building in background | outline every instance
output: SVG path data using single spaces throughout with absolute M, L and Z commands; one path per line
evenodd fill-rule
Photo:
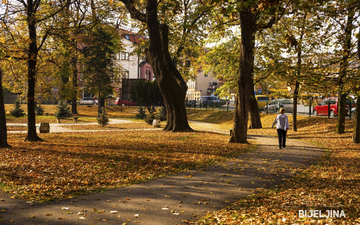
M 212 96 L 216 90 L 218 88 L 222 85 L 222 81 L 221 83 L 218 79 L 216 79 L 212 73 L 205 73 L 204 71 L 200 71 L 197 76 L 194 80 L 189 80 L 187 83 L 188 88 L 186 96 L 187 101 L 188 100 L 200 100 L 202 96 Z
M 136 49 L 143 39 L 147 39 L 145 36 L 128 30 L 123 29 L 119 29 L 120 34 L 121 32 L 123 50 L 115 55 L 115 59 L 117 64 L 122 67 L 122 80 L 119 87 L 115 89 L 116 93 L 114 93 L 116 97 L 119 97 L 123 99 L 129 99 L 129 94 L 131 91 L 131 87 L 135 84 L 140 80 L 153 81 L 155 76 L 151 67 L 136 51 Z

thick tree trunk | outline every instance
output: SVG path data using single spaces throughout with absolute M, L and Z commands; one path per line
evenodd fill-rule
M 250 123 L 249 129 L 253 129 L 262 128 L 261 120 L 260 115 L 259 108 L 256 100 L 255 97 L 254 93 L 252 91 L 250 98 Z
M 352 137 L 353 143 L 360 143 L 360 95 L 357 95 L 357 99 L 356 106 L 354 127 L 353 131 L 353 135 Z
M 28 1 L 29 4 L 27 9 L 28 27 L 29 34 L 30 40 L 29 46 L 28 63 L 28 85 L 27 102 L 28 124 L 28 129 L 27 136 L 25 141 L 31 141 L 33 142 L 40 141 L 43 140 L 37 136 L 36 129 L 35 106 L 35 98 L 34 100 L 35 92 L 35 82 L 36 68 L 38 51 L 37 46 L 37 42 L 36 25 L 34 15 L 32 1 Z
M 11 147 L 7 142 L 7 131 L 6 120 L 4 104 L 3 92 L 2 85 L 2 72 L 0 69 L 0 148 L 4 148 Z
M 250 97 L 253 92 L 253 86 L 252 77 L 253 71 L 254 51 L 254 47 L 256 27 L 256 15 L 252 13 L 252 9 L 250 6 L 240 12 L 241 36 L 241 44 L 240 67 L 240 71 L 238 81 L 238 93 L 236 97 L 236 102 L 234 114 L 234 118 L 233 131 L 229 142 L 242 143 L 247 143 L 247 133 L 248 113 L 250 105 Z
M 163 97 L 167 113 L 167 123 L 164 130 L 169 131 L 192 131 L 188 123 L 185 105 L 185 101 L 187 86 L 184 80 L 171 59 L 168 47 L 169 43 L 168 38 L 168 34 L 169 30 L 167 24 L 159 24 L 157 17 L 157 0 L 148 0 L 146 10 L 146 21 L 148 32 L 149 30 L 150 43 L 149 47 L 146 51 L 146 59 L 152 67 L 161 93 Z
M 347 96 L 344 92 L 344 86 L 347 73 L 348 64 L 348 60 L 350 55 L 351 47 L 351 37 L 353 25 L 354 10 L 349 10 L 347 20 L 347 25 L 345 29 L 345 34 L 344 32 L 345 39 L 343 47 L 343 56 L 342 60 L 340 64 L 340 71 L 338 81 L 339 96 L 338 109 L 338 118 L 337 122 L 336 133 L 344 133 L 345 131 L 345 124 L 346 108 L 345 110 L 346 104 L 346 96 Z

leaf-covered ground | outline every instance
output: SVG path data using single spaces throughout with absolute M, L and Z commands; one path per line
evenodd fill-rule
M 176 133 L 159 131 L 129 131 L 123 132 L 117 132 L 41 134 L 41 138 L 47 141 L 36 143 L 24 142 L 25 136 L 18 134 L 9 134 L 9 143 L 13 148 L 0 150 L 0 188 L 12 194 L 13 196 L 31 200 L 43 201 L 54 199 L 70 198 L 76 195 L 130 184 L 156 177 L 203 165 L 224 159 L 229 156 L 243 152 L 250 145 L 242 144 L 228 144 L 227 136 L 201 132 Z
M 353 120 L 346 120 L 346 133 L 342 134 L 336 134 L 335 131 L 337 119 L 330 119 L 323 117 L 306 117 L 298 116 L 298 132 L 288 131 L 288 138 L 297 138 L 317 144 L 325 149 L 326 153 L 317 164 L 303 171 L 291 180 L 283 185 L 269 190 L 263 190 L 246 199 L 242 199 L 225 209 L 208 214 L 199 224 L 360 224 L 360 144 L 353 144 L 351 138 L 352 134 Z M 262 119 L 263 129 L 249 130 L 249 134 L 277 135 L 275 128 L 270 128 L 276 115 L 267 115 L 263 114 Z M 322 215 L 327 215 L 327 210 L 343 211 L 346 217 L 299 217 L 299 210 L 317 210 L 321 210 Z M 217 121 L 216 127 L 224 129 L 228 129 L 232 127 L 232 121 Z M 291 126 L 293 117 L 289 116 Z

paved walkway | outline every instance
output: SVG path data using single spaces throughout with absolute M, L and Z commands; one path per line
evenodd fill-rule
M 322 150 L 308 143 L 292 139 L 288 139 L 286 149 L 278 149 L 277 137 L 255 136 L 249 136 L 249 141 L 259 144 L 257 149 L 224 163 L 182 173 L 177 175 L 165 177 L 126 187 L 106 191 L 101 193 L 86 195 L 76 198 L 40 204 L 28 203 L 19 199 L 10 199 L 8 194 L 0 194 L 0 218 L 4 219 L 0 224 L 18 224 L 22 225 L 43 224 L 82 224 L 86 225 L 93 224 L 139 224 L 158 225 L 185 224 L 199 219 L 209 211 L 218 210 L 242 198 L 252 194 L 256 190 L 279 184 L 290 178 L 294 171 L 312 165 L 322 154 Z M 210 125 L 204 123 L 204 128 Z M 227 131 L 221 131 L 227 134 Z
M 50 126 L 50 133 L 72 132 L 102 132 L 107 131 L 105 132 L 114 131 L 128 131 L 129 129 L 125 129 L 97 130 L 76 130 L 68 128 L 66 127 L 69 126 L 77 126 L 96 125 L 100 125 L 96 122 L 92 122 L 94 123 L 51 123 Z M 130 123 L 143 123 L 141 122 L 135 122 L 131 120 L 125 119 L 109 119 L 109 124 Z M 28 126 L 26 124 L 14 123 L 7 123 L 7 126 L 24 127 Z M 26 133 L 27 131 L 28 130 L 25 130 L 21 131 L 8 131 L 8 133 Z M 160 128 L 153 128 L 148 129 L 130 129 L 132 130 L 151 130 L 162 129 Z M 39 132 L 39 128 L 40 124 L 36 124 L 37 132 Z

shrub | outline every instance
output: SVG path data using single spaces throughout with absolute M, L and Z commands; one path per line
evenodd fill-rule
M 150 113 L 146 115 L 145 120 L 148 124 L 152 125 L 153 121 L 155 118 L 155 114 L 154 113 Z
M 100 112 L 99 118 L 97 118 L 99 125 L 103 127 L 109 123 L 109 119 L 106 114 L 105 109 L 103 106 L 101 109 L 101 114 Z
M 165 107 L 161 106 L 156 116 L 157 119 L 160 119 L 160 121 L 164 121 L 167 120 L 167 116 L 166 109 Z
M 60 101 L 58 106 L 57 107 L 57 112 L 55 114 L 56 118 L 62 118 L 71 117 L 72 114 L 71 113 L 70 109 L 67 104 L 66 101 Z
M 38 115 L 43 115 L 44 111 L 41 106 L 41 104 L 39 104 L 39 105 L 35 107 L 35 113 Z
M 135 115 L 137 118 L 144 119 L 146 116 L 144 108 L 141 106 L 139 108 L 139 112 L 138 110 L 139 113 Z
M 14 104 L 14 109 L 10 111 L 10 114 L 15 117 L 21 117 L 25 115 L 25 114 L 24 110 L 20 108 L 20 101 L 18 100 L 16 100 Z

